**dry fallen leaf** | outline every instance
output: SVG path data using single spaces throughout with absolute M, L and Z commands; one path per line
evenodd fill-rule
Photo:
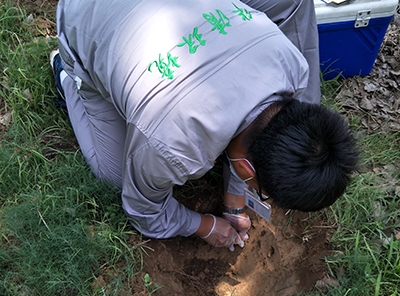
M 33 98 L 32 96 L 29 88 L 28 88 L 26 89 L 25 89 L 23 93 L 24 97 L 30 100 L 34 99 Z
M 324 278 L 323 279 L 316 282 L 315 287 L 320 291 L 324 293 L 327 293 L 330 289 L 334 287 L 339 286 L 339 284 L 338 280 L 334 278 L 327 274 L 326 274 Z

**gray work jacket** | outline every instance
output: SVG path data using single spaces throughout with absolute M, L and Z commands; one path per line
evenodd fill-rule
M 197 0 L 90 0 L 80 1 L 60 0 L 58 17 L 63 18 L 59 26 L 60 45 L 65 47 L 81 70 L 79 76 L 82 81 L 82 88 L 88 97 L 100 94 L 102 99 L 112 102 L 122 118 L 126 121 L 127 129 L 121 178 L 123 207 L 129 217 L 137 222 L 145 236 L 160 238 L 192 235 L 200 225 L 200 215 L 178 203 L 173 196 L 172 186 L 184 184 L 187 180 L 199 178 L 212 168 L 216 160 L 232 139 L 247 127 L 271 103 L 284 97 L 297 98 L 307 85 L 308 75 L 308 65 L 303 56 L 267 16 L 236 0 L 201 1 Z M 241 196 L 246 184 L 225 172 L 227 191 Z

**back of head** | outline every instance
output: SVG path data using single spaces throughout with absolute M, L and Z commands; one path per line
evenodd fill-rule
M 248 156 L 254 164 L 257 179 L 264 192 L 268 194 L 279 207 L 304 211 L 315 211 L 333 204 L 344 192 L 350 181 L 351 174 L 356 167 L 359 156 L 359 151 L 346 121 L 338 114 L 321 105 L 310 104 L 293 100 L 285 100 L 276 103 L 282 107 L 278 112 L 252 141 L 248 149 Z

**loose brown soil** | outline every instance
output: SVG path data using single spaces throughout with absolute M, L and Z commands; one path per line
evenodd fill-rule
M 149 273 L 157 283 L 163 286 L 159 295 L 230 295 L 234 291 L 234 296 L 263 295 L 292 295 L 297 292 L 306 291 L 313 287 L 318 280 L 322 279 L 327 271 L 322 259 L 330 253 L 329 234 L 324 226 L 324 217 L 318 218 L 313 214 L 311 219 L 307 214 L 298 212 L 285 214 L 283 210 L 274 207 L 271 223 L 248 211 L 253 223 L 249 233 L 250 238 L 243 249 L 237 247 L 233 253 L 225 249 L 217 249 L 205 244 L 200 238 L 177 238 L 162 240 L 153 240 L 147 245 L 155 251 L 149 251 L 149 256 L 145 259 L 146 265 L 143 273 Z M 208 205 L 208 199 L 221 202 L 217 196 L 200 195 L 192 198 L 192 205 L 187 207 Z M 204 212 L 214 212 L 210 209 Z
M 121 295 L 147 295 L 141 278 L 148 272 L 153 282 L 162 287 L 154 295 L 233 295 L 237 296 L 278 295 L 291 295 L 315 289 L 315 285 L 318 280 L 324 279 L 328 271 L 323 259 L 332 253 L 330 237 L 334 227 L 328 223 L 323 213 L 308 214 L 297 212 L 286 213 L 282 210 L 273 206 L 271 224 L 248 210 L 253 225 L 249 231 L 250 238 L 243 249 L 237 247 L 233 253 L 226 249 L 219 249 L 209 246 L 201 239 L 196 237 L 182 238 L 182 237 L 160 240 L 151 240 L 144 244 L 148 254 L 144 258 L 144 269 L 138 276 L 133 278 L 128 286 L 121 290 Z M 209 212 L 220 215 L 221 197 L 221 182 L 209 174 L 192 184 L 197 190 L 187 186 L 176 188 L 175 196 L 188 207 L 203 213 Z M 37 34 L 55 36 L 54 17 L 58 0 L 19 0 L 15 3 L 26 6 L 28 14 L 32 14 L 37 25 Z M 98 277 L 96 285 L 107 284 L 107 274 Z M 399 101 L 397 84 L 394 89 L 387 90 L 396 92 L 394 102 Z M 355 105 L 349 108 L 363 110 L 356 101 Z M 398 103 L 395 112 L 395 122 L 398 123 Z M 398 72 L 393 72 L 394 80 L 398 79 Z M 369 97 L 364 91 L 363 97 Z M 186 195 L 192 198 L 178 197 Z M 375 110 L 381 110 L 378 105 Z M 380 60 L 384 60 L 381 53 Z

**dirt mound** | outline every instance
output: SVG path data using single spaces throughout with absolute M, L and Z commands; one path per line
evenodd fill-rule
M 225 249 L 217 249 L 210 246 L 198 238 L 177 238 L 162 240 L 153 240 L 147 245 L 155 251 L 149 251 L 149 256 L 145 258 L 145 264 L 144 273 L 148 273 L 157 284 L 163 286 L 159 291 L 159 295 L 231 295 L 239 296 L 258 295 L 292 295 L 298 292 L 307 291 L 314 286 L 316 282 L 324 277 L 327 269 L 322 260 L 325 256 L 329 255 L 330 245 L 329 235 L 323 225 L 323 219 L 315 214 L 311 215 L 299 212 L 286 214 L 280 209 L 274 207 L 271 224 L 249 210 L 249 214 L 252 219 L 252 226 L 249 232 L 250 237 L 243 249 L 236 247 L 234 252 Z

